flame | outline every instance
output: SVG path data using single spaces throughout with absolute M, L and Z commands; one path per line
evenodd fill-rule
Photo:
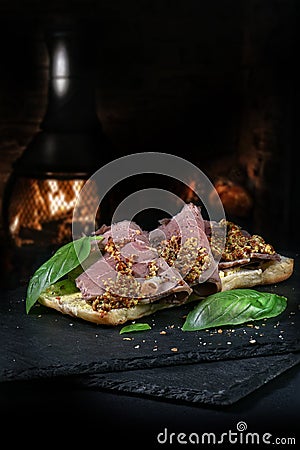
M 19 228 L 20 218 L 20 214 L 17 214 L 14 218 L 9 226 L 10 232 L 13 235 L 17 232 Z
M 10 202 L 9 211 L 9 231 L 18 246 L 35 242 L 40 232 L 42 237 L 38 239 L 47 242 L 48 238 L 57 242 L 67 241 L 71 239 L 71 228 L 73 211 L 82 188 L 87 181 L 80 179 L 68 180 L 42 179 L 20 178 L 16 185 Z M 84 206 L 81 213 L 80 218 L 87 227 L 94 223 L 94 212 L 97 207 L 97 188 L 94 183 L 90 183 L 85 191 Z
M 83 187 L 84 181 L 82 180 L 76 180 L 72 181 L 72 190 L 74 194 L 73 198 L 67 201 L 67 194 L 61 190 L 59 184 L 57 180 L 47 180 L 47 183 L 50 190 L 48 194 L 48 200 L 49 210 L 52 217 L 58 214 L 62 214 L 71 210 L 75 207 L 76 201 L 82 187 Z
M 195 198 L 196 194 L 195 193 L 196 185 L 196 181 L 194 180 L 192 180 L 190 181 L 185 193 L 185 202 L 192 202 Z

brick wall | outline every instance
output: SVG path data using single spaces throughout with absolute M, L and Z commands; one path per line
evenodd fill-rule
M 236 155 L 242 162 L 250 151 L 260 167 L 262 152 L 253 145 L 255 135 L 266 136 L 269 130 L 273 140 L 273 149 L 268 144 L 263 153 L 263 158 L 269 158 L 270 153 L 275 152 L 277 165 L 288 125 L 280 119 L 292 114 L 290 104 L 292 94 L 289 89 L 288 97 L 283 100 L 284 86 L 289 85 L 291 73 L 289 68 L 283 81 L 281 64 L 287 63 L 293 38 L 293 29 L 295 0 L 238 1 L 234 0 L 203 2 L 196 0 L 113 1 L 105 2 L 87 0 L 42 2 L 27 0 L 22 3 L 12 0 L 1 2 L 0 9 L 0 200 L 14 162 L 37 130 L 47 106 L 47 54 L 43 39 L 43 30 L 50 21 L 68 19 L 89 24 L 94 33 L 97 112 L 105 132 L 121 154 L 153 150 L 174 153 L 193 160 L 205 168 L 208 161 L 222 160 L 225 155 Z M 272 184 L 274 168 L 267 164 L 258 172 L 262 178 L 269 177 Z M 284 142 L 288 153 L 291 146 L 291 139 Z M 264 193 L 253 183 L 257 194 Z M 263 231 L 263 222 L 259 225 Z

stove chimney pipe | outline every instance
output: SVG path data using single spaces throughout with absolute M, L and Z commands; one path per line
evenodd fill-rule
M 95 102 L 94 67 L 93 41 L 86 29 L 75 26 L 68 26 L 63 29 L 51 28 L 44 34 L 49 56 L 48 103 L 46 113 L 40 127 L 40 131 L 36 134 L 19 159 L 15 162 L 14 167 L 17 174 L 38 177 L 58 177 L 69 178 L 79 177 L 86 178 L 102 165 L 106 158 L 108 143 L 97 115 Z

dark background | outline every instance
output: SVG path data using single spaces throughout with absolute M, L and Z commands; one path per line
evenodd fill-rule
M 106 134 L 119 155 L 145 151 L 156 151 L 176 154 L 194 162 L 213 180 L 224 175 L 238 181 L 248 189 L 255 205 L 247 219 L 253 232 L 260 233 L 278 248 L 299 248 L 299 179 L 296 159 L 299 146 L 299 71 L 297 67 L 299 3 L 295 0 L 215 0 L 208 2 L 196 0 L 109 1 L 89 0 L 40 2 L 31 0 L 21 2 L 1 0 L 0 8 L 0 209 L 5 186 L 12 171 L 12 165 L 38 130 L 47 106 L 48 57 L 44 40 L 44 30 L 53 22 L 71 21 L 90 30 L 91 56 L 95 71 L 95 95 L 98 117 Z M 6 237 L 2 219 L 0 223 L 0 235 L 5 243 Z
M 90 30 L 95 72 L 95 95 L 98 117 L 108 138 L 112 141 L 118 155 L 147 151 L 165 152 L 179 155 L 194 162 L 213 179 L 227 175 L 248 189 L 254 201 L 254 208 L 246 219 L 253 232 L 261 233 L 279 249 L 300 250 L 300 238 L 298 230 L 300 181 L 297 159 L 299 148 L 299 0 L 115 0 L 55 0 L 49 1 L 27 0 L 0 0 L 0 210 L 6 184 L 13 170 L 13 165 L 38 130 L 47 108 L 48 57 L 44 40 L 44 30 L 53 22 L 72 21 Z M 173 431 L 191 431 L 233 428 L 238 420 L 246 420 L 250 430 L 271 430 L 285 436 L 293 436 L 297 427 L 299 404 L 299 373 L 296 367 L 286 377 L 277 379 L 230 409 L 211 410 L 135 397 L 116 396 L 109 392 L 82 391 L 68 382 L 1 386 L 1 397 L 4 434 L 13 442 L 28 440 L 29 445 L 61 442 L 60 432 L 72 442 L 83 434 L 78 425 L 78 414 L 90 427 L 84 439 L 95 438 L 98 446 L 103 446 L 105 432 L 109 430 L 108 440 L 113 443 L 152 444 L 163 423 Z M 0 284 L 28 283 L 28 273 L 16 272 L 10 257 L 6 262 L 7 235 L 0 215 Z M 17 433 L 24 426 L 26 433 Z M 37 437 L 37 427 L 42 437 Z

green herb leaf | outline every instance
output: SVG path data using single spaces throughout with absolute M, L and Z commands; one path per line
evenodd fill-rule
M 120 334 L 131 332 L 139 331 L 143 331 L 151 329 L 150 325 L 146 323 L 134 323 L 136 324 L 131 324 L 123 327 L 120 331 Z
M 252 289 L 237 289 L 233 290 L 221 292 L 209 296 L 203 300 L 191 311 L 188 314 L 182 328 L 183 331 L 193 331 L 216 327 L 241 324 L 251 321 L 274 317 L 282 313 L 285 309 L 287 305 L 287 298 L 273 293 L 260 292 Z
M 26 312 L 28 313 L 37 300 L 40 295 L 44 290 L 74 269 L 84 261 L 89 256 L 91 248 L 91 240 L 100 239 L 100 237 L 92 237 L 84 236 L 65 245 L 58 249 L 54 255 L 36 270 L 29 283 L 27 291 L 26 302 Z

